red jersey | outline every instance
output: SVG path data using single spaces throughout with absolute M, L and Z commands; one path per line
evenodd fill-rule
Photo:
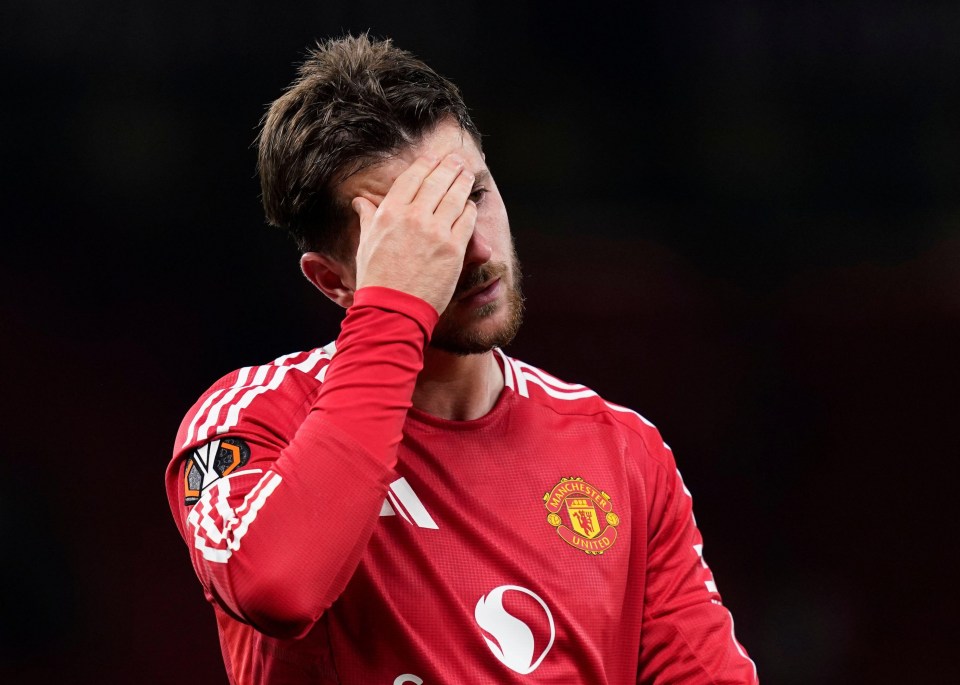
M 215 609 L 228 676 L 232 683 L 337 683 L 357 685 L 512 683 L 518 684 L 756 683 L 756 668 L 733 636 L 733 623 L 704 560 L 690 501 L 669 449 L 653 425 L 634 412 L 607 402 L 585 387 L 564 382 L 495 350 L 506 385 L 491 412 L 474 421 L 446 421 L 411 408 L 410 399 L 437 313 L 422 300 L 380 287 L 359 290 L 336 343 L 228 374 L 204 394 L 183 420 L 166 480 L 169 503 L 207 597 Z

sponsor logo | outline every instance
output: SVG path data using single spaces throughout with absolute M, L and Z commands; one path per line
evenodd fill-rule
M 411 683 L 415 685 L 423 685 L 423 680 L 417 676 L 413 674 L 401 674 L 394 679 L 393 685 L 404 685 L 408 683 Z
M 184 488 L 185 504 L 189 506 L 195 504 L 199 499 L 202 492 L 219 479 L 228 475 L 248 462 L 250 455 L 250 449 L 246 442 L 238 438 L 225 438 L 208 442 L 194 450 L 184 466 Z
M 560 538 L 569 545 L 591 555 L 600 555 L 612 547 L 617 538 L 617 527 L 620 522 L 619 516 L 614 512 L 610 496 L 579 477 L 561 478 L 559 483 L 543 496 L 543 501 L 548 512 L 547 522 L 555 528 Z
M 490 650 L 499 661 L 512 670 L 523 675 L 529 674 L 539 667 L 554 643 L 556 632 L 552 613 L 543 599 L 529 589 L 512 585 L 504 585 L 493 589 L 486 596 L 481 596 L 475 608 L 475 620 L 483 632 L 483 638 Z M 514 613 L 504 608 L 505 596 Z M 538 653 L 537 644 L 545 645 Z M 547 627 L 550 631 L 547 639 Z

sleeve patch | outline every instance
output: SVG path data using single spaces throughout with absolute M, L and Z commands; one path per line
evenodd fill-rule
M 250 449 L 246 442 L 241 439 L 230 437 L 211 441 L 193 450 L 184 467 L 184 501 L 186 506 L 191 506 L 198 501 L 202 492 L 222 477 L 226 476 L 249 461 Z

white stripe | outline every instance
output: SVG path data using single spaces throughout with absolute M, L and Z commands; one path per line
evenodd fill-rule
M 199 533 L 201 528 L 206 535 L 206 537 L 214 542 L 219 542 L 221 538 L 220 532 L 213 523 L 214 517 L 210 515 L 210 511 L 214 508 L 209 499 L 199 501 L 194 507 L 188 520 L 194 525 L 195 531 L 195 537 L 199 537 Z
M 262 469 L 254 469 L 232 474 L 220 480 L 216 485 L 215 491 L 206 491 L 191 511 L 188 520 L 197 530 L 202 529 L 207 534 L 207 538 L 213 542 L 220 543 L 226 536 L 226 529 L 222 530 L 217 527 L 217 517 L 212 516 L 211 512 L 215 509 L 225 526 L 236 522 L 235 512 L 228 507 L 228 499 L 230 492 L 230 479 L 242 475 L 261 473 Z M 214 494 L 218 495 L 214 505 L 213 501 Z
M 265 502 L 282 481 L 282 476 L 269 470 L 245 497 L 240 507 L 235 511 L 230 509 L 228 499 L 230 492 L 230 478 L 239 475 L 254 473 L 260 470 L 252 470 L 230 475 L 222 480 L 205 492 L 188 517 L 188 522 L 194 526 L 194 545 L 201 553 L 204 559 L 216 563 L 226 563 L 235 551 L 240 549 L 242 539 L 246 534 Z M 217 520 L 208 514 L 212 510 L 211 501 L 215 494 L 218 498 L 215 506 L 222 527 L 217 527 Z M 217 544 L 226 541 L 226 548 L 208 546 L 207 541 Z
M 254 367 L 245 367 L 240 370 L 236 382 L 226 392 L 222 389 L 213 394 L 203 405 L 190 425 L 184 447 L 194 439 L 194 430 L 200 419 L 205 417 L 205 420 L 196 434 L 196 439 L 206 439 L 210 434 L 210 429 L 216 424 L 221 412 L 230 402 L 244 391 L 262 385 L 271 370 L 278 367 L 285 368 L 294 368 L 308 373 L 320 359 L 329 358 L 329 351 L 325 348 L 318 348 L 312 352 L 308 358 L 299 364 L 287 366 L 286 362 L 304 353 L 296 352 L 280 356 L 270 364 Z M 249 374 L 256 367 L 256 372 L 252 381 L 248 382 Z M 211 403 L 222 395 L 220 401 L 210 408 Z
M 507 358 L 511 365 L 516 383 L 516 392 L 522 397 L 529 398 L 529 390 L 527 386 L 526 379 L 521 373 L 516 361 L 511 358 Z
M 313 351 L 309 357 L 299 364 L 294 365 L 291 367 L 304 373 L 309 373 L 316 365 L 320 361 L 325 359 L 328 360 L 332 357 L 323 348 L 319 348 Z
M 249 406 L 256 397 L 270 390 L 276 389 L 282 382 L 291 367 L 271 367 L 277 369 L 275 374 L 268 385 L 260 385 L 250 388 L 238 401 L 231 405 L 223 422 L 216 429 L 216 434 L 221 434 L 233 427 L 239 422 L 239 416 L 241 411 Z
M 194 429 L 201 418 L 204 417 L 204 412 L 206 412 L 213 400 L 223 394 L 224 390 L 222 389 L 214 393 L 204 403 L 191 424 L 184 447 L 192 441 L 194 437 Z M 237 379 L 232 388 L 245 384 L 251 367 L 245 367 L 239 370 Z
M 216 423 L 223 408 L 231 403 L 235 397 L 248 388 L 255 387 L 261 384 L 265 378 L 269 370 L 276 367 L 267 365 L 258 367 L 253 379 L 249 384 L 243 383 L 239 379 L 210 410 L 206 420 L 198 429 L 196 439 L 201 440 L 206 439 L 209 435 L 209 431 Z M 249 371 L 251 367 L 247 367 L 245 370 Z
M 329 359 L 328 355 L 321 349 L 316 349 L 310 356 L 301 363 L 287 366 L 280 366 L 271 380 L 269 384 L 249 389 L 240 400 L 231 406 L 223 423 L 217 427 L 216 434 L 222 434 L 237 425 L 241 411 L 249 406 L 256 397 L 268 391 L 277 389 L 281 384 L 289 371 L 294 370 L 309 373 L 321 359 Z M 268 366 L 262 369 L 276 368 Z
M 741 656 L 749 661 L 753 669 L 753 674 L 755 681 L 758 676 L 755 662 L 747 655 L 735 637 L 733 617 L 728 610 L 728 615 L 730 615 L 731 625 L 731 637 L 737 650 Z
M 655 425 L 637 412 L 628 408 L 605 401 L 605 404 L 611 409 L 615 411 L 633 414 L 640 419 L 643 423 L 652 428 L 655 428 Z
M 222 489 L 218 489 L 216 500 L 211 494 L 211 501 L 215 501 L 216 505 L 216 512 L 220 520 L 226 525 L 234 524 L 236 521 L 235 513 L 230 509 L 229 502 L 230 489 L 231 484 L 229 480 L 224 480 Z M 214 542 L 221 542 L 226 535 L 228 529 L 224 528 L 220 533 L 218 538 L 214 538 Z
M 249 508 L 240 519 L 240 523 L 230 544 L 231 548 L 236 551 L 240 549 L 240 542 L 257 516 L 264 503 L 282 481 L 282 477 L 278 474 L 269 472 L 258 484 L 259 490 L 249 492 L 241 509 Z M 250 499 L 256 491 L 256 497 L 251 503 Z
M 533 382 L 541 387 L 548 395 L 557 399 L 566 400 L 573 400 L 596 396 L 597 393 L 586 388 L 575 392 L 563 391 L 556 389 L 537 376 L 524 372 L 518 377 L 523 377 L 527 381 Z
M 396 512 L 387 500 L 385 499 L 382 504 L 381 510 L 379 515 L 382 517 L 385 516 L 395 516 Z
M 412 517 L 417 525 L 422 528 L 437 529 L 439 528 L 432 518 L 405 478 L 402 477 L 389 485 L 391 489 Z
M 692 494 L 685 484 L 683 480 L 682 476 L 678 469 L 676 469 L 677 476 L 680 481 L 684 491 L 686 495 L 692 499 Z
M 204 413 L 218 396 L 222 394 L 225 391 L 221 388 L 209 396 L 201 406 L 195 415 L 189 426 L 185 440 L 181 447 L 185 447 L 192 442 L 195 429 L 197 425 Z
M 496 353 L 498 353 L 502 360 L 503 364 L 503 373 L 505 386 L 511 389 L 514 389 L 514 385 L 512 367 L 507 357 L 500 348 L 495 348 Z
M 559 390 L 569 390 L 567 391 L 581 390 L 586 387 L 581 384 L 573 384 L 562 381 L 542 370 L 520 361 L 516 361 L 517 368 L 528 375 L 532 374 Z
M 277 366 L 283 366 L 287 360 L 302 354 L 302 350 L 297 352 L 294 352 L 283 355 L 275 359 L 272 363 L 272 365 Z

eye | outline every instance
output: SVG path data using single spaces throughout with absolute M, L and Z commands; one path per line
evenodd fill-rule
M 474 189 L 472 193 L 470 194 L 469 199 L 473 200 L 477 205 L 481 204 L 484 196 L 489 192 L 486 188 L 480 187 Z

